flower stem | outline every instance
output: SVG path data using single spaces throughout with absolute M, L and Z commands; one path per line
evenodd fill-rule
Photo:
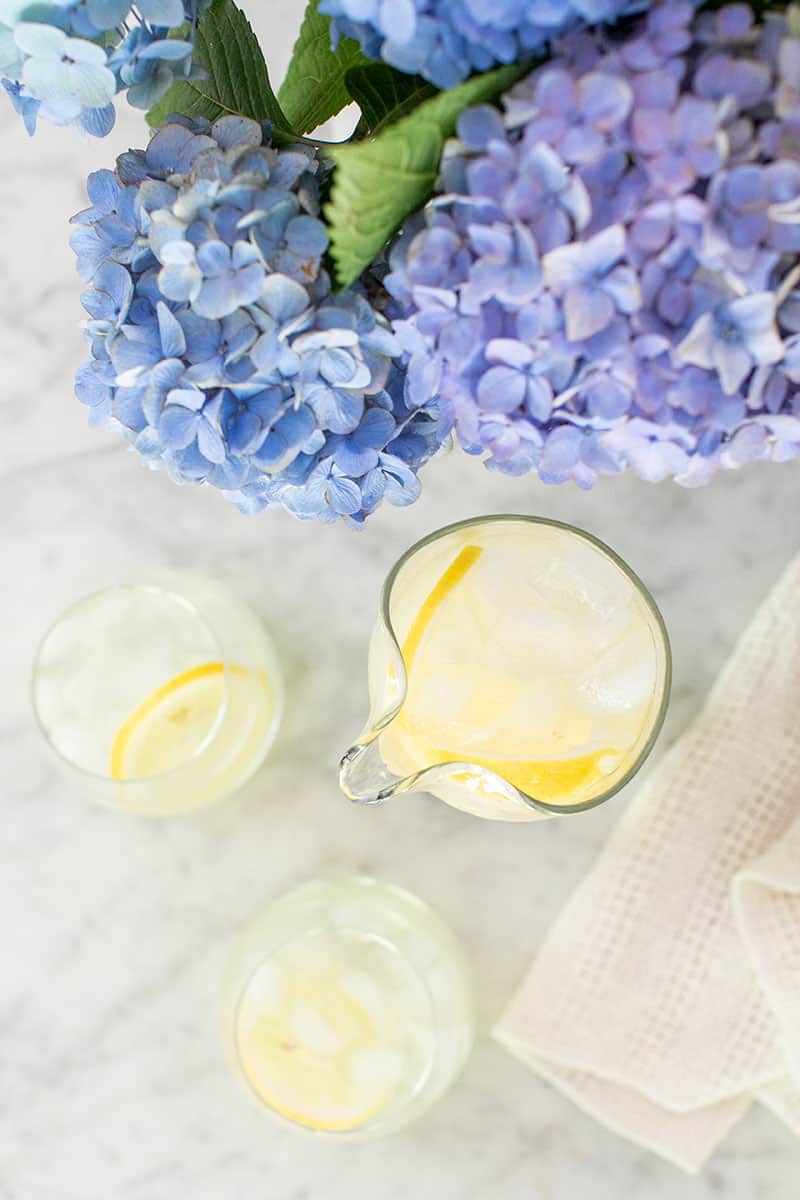
M 776 312 L 794 289 L 796 285 L 800 283 L 800 264 L 798 264 L 785 278 L 776 293 L 775 304 Z

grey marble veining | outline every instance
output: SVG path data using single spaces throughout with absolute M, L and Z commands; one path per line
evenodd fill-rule
M 82 356 L 76 279 L 66 241 L 65 216 L 81 205 L 82 179 L 143 135 L 137 115 L 125 112 L 112 139 L 91 145 L 49 129 L 29 143 L 15 119 L 0 105 L 0 133 L 14 167 L 0 178 L 2 386 L 0 390 L 3 683 L 0 694 L 0 1200 L 369 1200 L 433 1199 L 591 1200 L 781 1200 L 793 1194 L 800 1147 L 770 1115 L 754 1109 L 703 1175 L 693 1180 L 602 1129 L 484 1037 L 545 931 L 627 801 L 624 793 L 596 812 L 530 827 L 479 822 L 417 795 L 374 809 L 350 808 L 337 792 L 334 765 L 366 713 L 365 652 L 380 583 L 391 562 L 416 538 L 443 523 L 476 513 L 516 510 L 577 522 L 610 542 L 651 585 L 670 626 L 675 655 L 675 696 L 661 748 L 686 724 L 759 599 L 797 547 L 798 467 L 756 467 L 695 493 L 627 478 L 604 482 L 591 494 L 495 476 L 457 452 L 428 468 L 420 504 L 376 514 L 363 534 L 297 523 L 279 513 L 246 519 L 209 491 L 175 487 L 104 433 L 86 430 L 84 412 L 71 398 L 71 375 Z M 268 1123 L 227 1074 L 218 1033 L 218 985 L 230 940 L 254 911 L 287 886 L 330 865 L 365 870 L 405 885 L 429 900 L 461 935 L 475 965 L 484 1035 L 456 1088 L 416 1126 L 388 1140 L 349 1148 L 292 1136 Z M 38 636 L 68 600 L 143 564 L 189 565 L 224 576 L 262 614 L 280 646 L 289 687 L 285 723 L 269 763 L 238 800 L 192 818 L 147 823 L 92 807 L 56 778 L 32 725 L 27 698 L 30 662 Z M 288 0 L 256 18 L 271 61 L 284 62 L 302 5 Z

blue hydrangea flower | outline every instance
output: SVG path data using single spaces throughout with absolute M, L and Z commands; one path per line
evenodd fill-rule
M 270 145 L 268 128 L 232 115 L 215 122 L 172 117 L 144 149 L 121 155 L 116 170 L 95 172 L 89 179 L 90 208 L 76 217 L 72 244 L 87 288 L 83 295 L 91 353 L 75 380 L 78 398 L 90 408 L 91 420 L 120 430 L 149 466 L 165 468 L 177 482 L 209 483 L 248 513 L 279 505 L 299 517 L 359 524 L 382 502 L 410 504 L 419 493 L 417 471 L 442 443 L 437 414 L 431 403 L 411 399 L 404 375 L 395 364 L 399 346 L 387 323 L 358 288 L 334 296 L 322 262 L 328 239 L 319 216 L 318 160 L 309 145 L 279 152 Z
M 5 0 L 0 9 L 0 80 L 31 135 L 39 118 L 57 125 L 77 124 L 93 136 L 105 136 L 114 124 L 113 98 L 118 91 L 125 91 L 132 106 L 147 108 L 161 98 L 177 78 L 192 78 L 192 36 L 198 17 L 211 0 L 139 0 L 135 5 L 129 0 L 50 0 L 42 5 L 25 0 Z M 188 32 L 184 38 L 167 37 L 168 32 L 187 23 Z
M 41 101 L 34 98 L 24 93 L 21 83 L 7 79 L 3 79 L 2 84 L 11 101 L 12 105 L 22 118 L 27 131 L 31 136 L 35 133 Z
M 116 91 L 116 79 L 106 65 L 106 52 L 93 42 L 70 37 L 60 28 L 42 23 L 20 21 L 14 29 L 15 43 L 23 56 L 20 72 L 20 99 L 37 101 L 36 114 L 60 126 L 76 122 L 90 128 L 93 115 L 100 118 L 104 127 L 109 122 L 111 101 Z
M 191 62 L 192 44 L 184 40 L 154 37 L 150 28 L 140 25 L 131 30 L 109 58 L 109 68 L 114 71 L 120 89 L 127 88 L 127 101 L 136 108 L 148 108 L 157 103 L 171 87 L 177 74 L 189 74 L 187 68 Z
M 454 430 L 467 452 L 483 456 L 487 466 L 516 476 L 534 470 L 547 482 L 573 481 L 583 488 L 629 467 L 648 481 L 672 477 L 689 487 L 707 483 L 719 469 L 759 460 L 785 461 L 800 452 L 800 117 L 796 72 L 799 40 L 786 16 L 774 14 L 760 27 L 746 4 L 704 13 L 687 0 L 657 0 L 641 19 L 624 26 L 569 33 L 554 42 L 553 57 L 503 97 L 503 113 L 484 106 L 462 113 L 442 168 L 442 191 L 395 241 L 385 282 L 412 402 L 437 395 L 443 430 Z
M 24 60 L 24 55 L 16 43 L 15 32 L 15 25 L 20 20 L 24 5 L 23 0 L 16 0 L 12 3 L 7 0 L 0 8 L 0 75 L 9 80 L 15 80 L 21 71 Z
M 119 264 L 111 260 L 101 264 L 94 274 L 91 287 L 82 294 L 82 303 L 92 319 L 86 324 L 87 332 L 92 336 L 107 338 L 118 331 L 127 318 L 133 297 L 133 286 L 129 273 Z
M 15 39 L 18 47 L 27 56 L 22 69 L 22 80 L 31 96 L 42 101 L 63 102 L 68 110 L 72 105 L 77 113 L 82 108 L 102 108 L 110 102 L 116 90 L 116 80 L 106 65 L 106 52 L 94 43 L 70 37 L 62 30 L 46 24 L 21 22 L 16 26 Z
M 174 388 L 167 393 L 158 424 L 158 435 L 163 446 L 167 451 L 182 450 L 196 443 L 199 454 L 208 462 L 214 464 L 224 463 L 227 454 L 220 424 L 220 410 L 224 394 L 219 391 L 209 394 L 199 388 Z
M 334 46 L 341 36 L 357 38 L 368 57 L 381 58 L 399 70 L 424 76 L 440 88 L 452 88 L 473 71 L 533 56 L 558 34 L 583 22 L 611 21 L 645 7 L 645 0 L 320 0 L 320 11 L 332 15 L 331 30 Z

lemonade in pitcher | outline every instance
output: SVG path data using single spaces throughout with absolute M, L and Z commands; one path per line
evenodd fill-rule
M 410 550 L 389 575 L 370 653 L 371 718 L 365 733 L 342 762 L 342 786 L 353 799 L 370 802 L 404 790 L 425 790 L 468 812 L 499 819 L 530 819 L 545 813 L 576 811 L 595 805 L 620 788 L 648 753 L 663 719 L 669 690 L 670 660 L 667 634 L 655 604 L 638 579 L 610 549 L 583 532 L 557 523 L 521 517 L 498 517 L 467 522 L 443 530 Z

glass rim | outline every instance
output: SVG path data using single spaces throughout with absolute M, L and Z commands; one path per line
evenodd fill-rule
M 176 776 L 205 752 L 218 734 L 227 710 L 229 696 L 228 675 L 231 667 L 225 660 L 218 635 L 196 604 L 173 588 L 154 582 L 121 581 L 96 589 L 81 596 L 65 607 L 47 627 L 37 643 L 30 673 L 30 703 L 36 726 L 52 753 L 71 771 L 86 779 L 131 791 Z M 36 687 L 42 652 L 48 640 L 63 621 L 93 599 L 117 591 L 133 591 L 138 589 L 156 591 L 171 598 L 190 611 L 209 636 L 222 668 L 223 695 L 211 727 L 193 752 L 169 770 L 149 775 L 117 779 L 108 772 L 103 773 L 84 766 L 67 756 L 54 740 L 37 704 Z
M 479 525 L 507 522 L 516 522 L 550 527 L 575 535 L 588 542 L 613 562 L 630 581 L 644 602 L 660 636 L 664 655 L 660 702 L 646 739 L 635 758 L 620 778 L 603 791 L 588 799 L 571 805 L 550 803 L 530 795 L 498 773 L 465 760 L 454 760 L 422 768 L 397 784 L 382 790 L 380 799 L 387 798 L 399 790 L 424 790 L 425 777 L 435 773 L 441 774 L 460 768 L 498 781 L 528 807 L 552 815 L 567 815 L 591 810 L 612 798 L 633 779 L 649 756 L 661 732 L 669 706 L 672 681 L 672 653 L 669 635 L 663 616 L 652 594 L 638 575 L 617 552 L 600 538 L 579 527 L 557 519 L 523 514 L 496 513 L 462 519 L 437 529 L 420 539 L 407 549 L 389 570 L 381 589 L 379 609 L 379 616 L 403 666 L 403 697 L 399 704 L 381 718 L 368 739 L 359 738 L 354 748 L 367 745 L 385 729 L 400 712 L 407 697 L 408 679 L 401 647 L 394 629 L 390 613 L 392 589 L 402 569 L 420 550 L 458 531 Z M 411 786 L 402 787 L 410 780 Z
M 410 1092 L 392 1099 L 368 1120 L 358 1125 L 336 1129 L 314 1127 L 285 1115 L 261 1094 L 246 1068 L 239 1032 L 239 1018 L 246 993 L 259 970 L 284 948 L 305 938 L 323 934 L 325 927 L 299 929 L 280 940 L 259 958 L 235 989 L 235 996 L 230 1007 L 228 1045 L 248 1092 L 269 1119 L 306 1137 L 334 1141 L 354 1141 L 376 1137 L 403 1127 L 405 1121 L 393 1122 L 392 1115 L 416 1104 L 432 1076 L 438 1055 L 443 1019 L 435 1001 L 430 985 L 417 965 L 404 954 L 401 959 L 423 991 L 435 1042 L 426 1060 L 424 1070 L 416 1079 Z M 316 886 L 339 888 L 376 888 L 389 899 L 396 898 L 420 917 L 434 925 L 437 937 L 446 942 L 447 952 L 458 964 L 459 973 L 464 977 L 474 1036 L 474 995 L 463 948 L 448 924 L 426 900 L 402 886 L 364 872 L 343 869 L 323 872 L 289 887 L 275 896 L 247 923 L 231 953 L 228 968 L 229 973 L 243 943 L 274 911 L 279 915 L 284 907 L 290 908 L 291 902 Z M 389 939 L 373 933 L 385 945 Z M 370 930 L 356 931 L 370 937 Z
M 250 1093 L 271 1120 L 308 1136 L 330 1140 L 353 1140 L 381 1134 L 387 1126 L 392 1129 L 391 1113 L 402 1112 L 406 1105 L 412 1104 L 423 1091 L 433 1072 L 437 1051 L 435 1043 L 426 1059 L 424 1069 L 415 1080 L 409 1094 L 394 1097 L 362 1123 L 349 1127 L 333 1128 L 317 1127 L 289 1117 L 262 1095 L 247 1069 L 239 1031 L 241 1013 L 247 992 L 261 968 L 285 947 L 296 944 L 304 939 L 323 935 L 324 931 L 312 929 L 286 939 L 267 954 L 253 968 L 239 990 L 233 1009 L 234 1035 L 231 1040 L 238 1068 Z M 434 1038 L 439 1037 L 441 1022 L 437 1015 L 430 987 L 418 969 L 404 957 L 403 962 L 413 974 L 415 982 L 423 992 Z

